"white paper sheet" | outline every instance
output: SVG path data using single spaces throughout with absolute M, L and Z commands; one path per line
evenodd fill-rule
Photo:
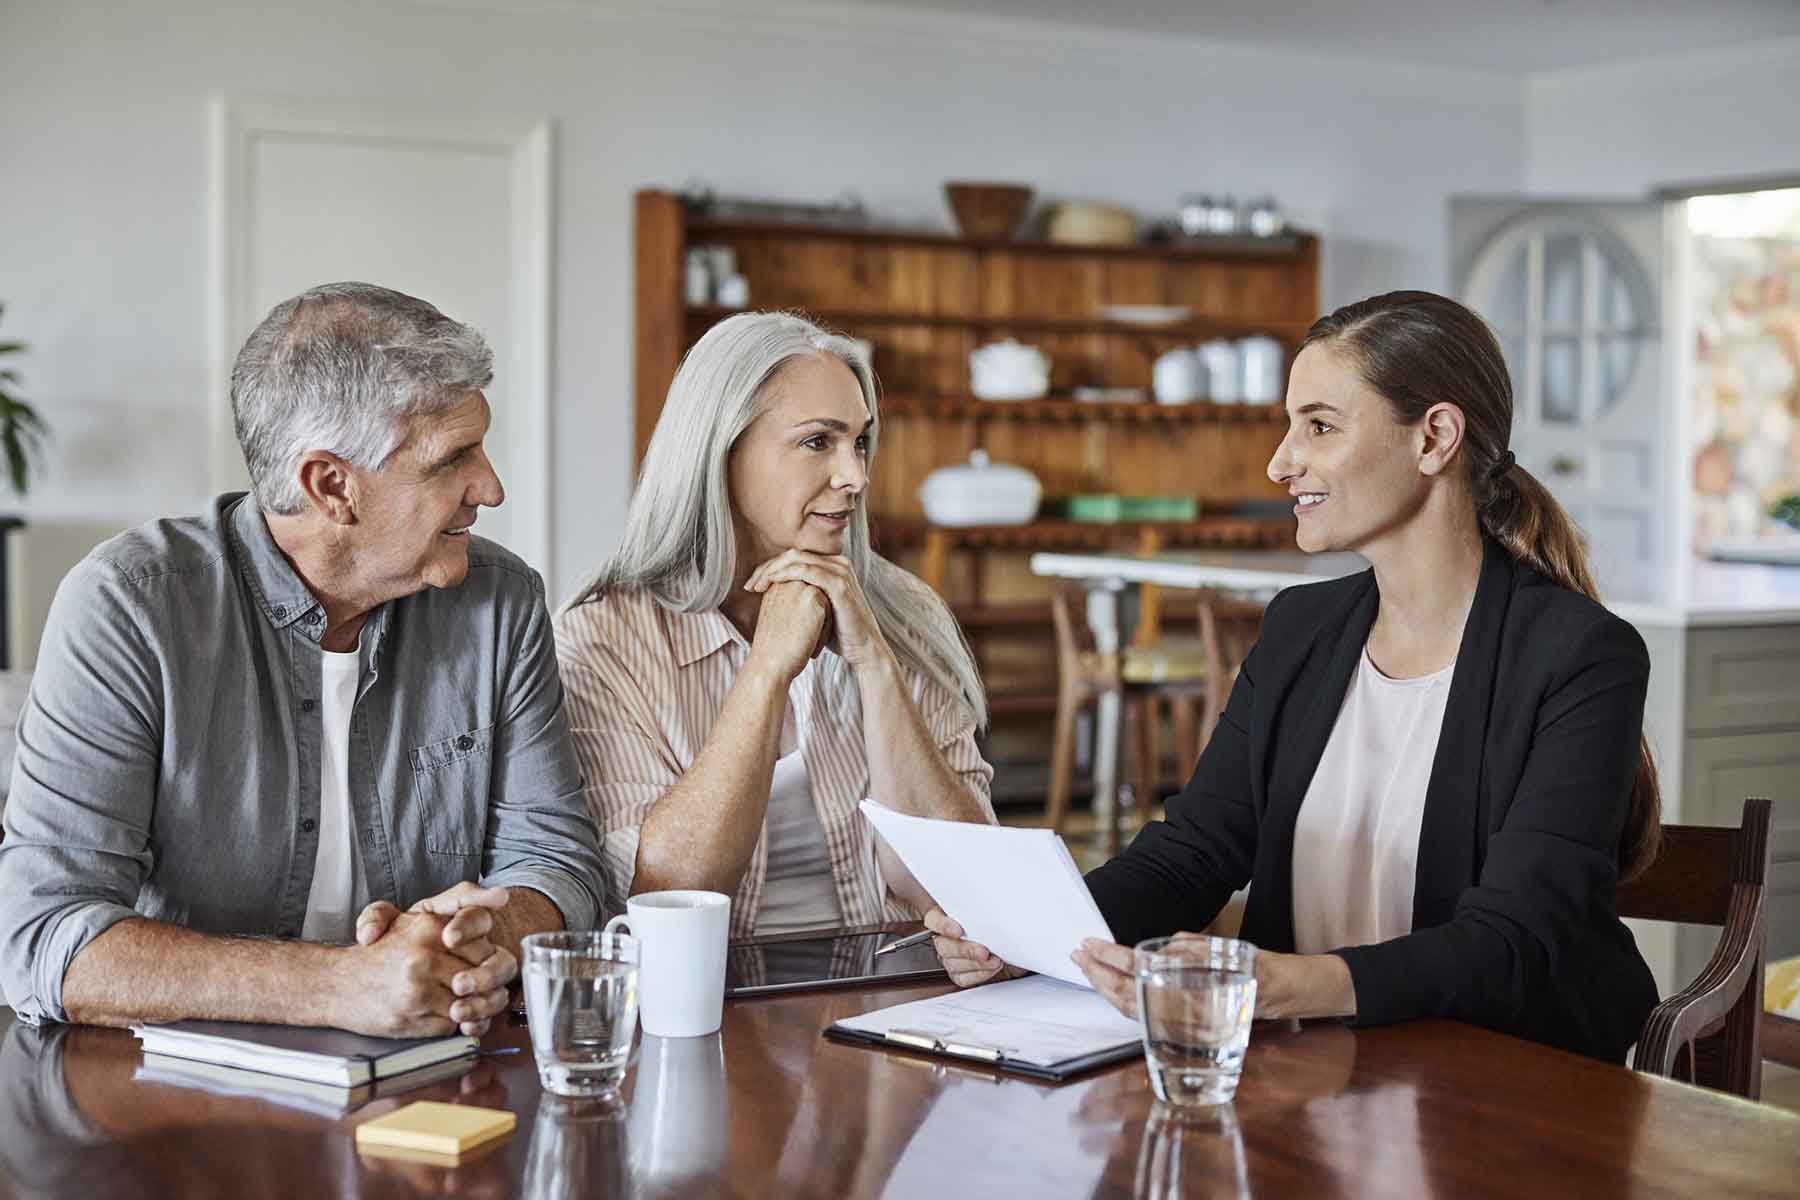
M 1009 964 L 1085 987 L 1091 986 L 1069 957 L 1085 937 L 1114 940 L 1061 838 L 1051 830 L 1009 828 L 900 815 L 866 798 L 860 808 L 936 903 L 963 927 L 969 939 L 984 945 Z
M 1006 1058 L 1046 1066 L 1107 1050 L 1140 1039 L 1140 1024 L 1119 1014 L 1099 993 L 1039 976 L 991 984 L 894 1006 L 837 1022 L 840 1027 L 886 1036 L 892 1030 L 929 1034 L 937 1038 L 1000 1051 Z

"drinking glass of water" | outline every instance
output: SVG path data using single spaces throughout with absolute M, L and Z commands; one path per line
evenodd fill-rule
M 530 1035 L 542 1087 L 563 1096 L 598 1096 L 616 1092 L 626 1073 L 638 1017 L 639 942 L 631 936 L 594 931 L 535 933 L 523 939 L 525 1000 Z
M 1157 1099 L 1176 1107 L 1211 1106 L 1230 1101 L 1237 1087 L 1250 1034 L 1256 994 L 1254 945 L 1239 940 L 1204 936 L 1184 936 L 1143 941 L 1134 948 L 1139 1012 L 1150 1080 Z

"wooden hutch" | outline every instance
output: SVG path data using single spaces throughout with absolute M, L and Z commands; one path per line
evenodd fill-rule
M 1305 233 L 1279 239 L 1219 238 L 1204 244 L 1077 247 L 1025 241 L 975 241 L 915 230 L 719 220 L 693 213 L 675 193 L 645 189 L 635 204 L 635 439 L 640 461 L 681 357 L 706 329 L 732 311 L 684 303 L 684 252 L 692 245 L 730 245 L 749 284 L 750 308 L 796 310 L 839 332 L 870 340 L 881 389 L 880 444 L 867 500 L 876 548 L 922 575 L 950 600 L 983 661 L 996 716 L 1049 712 L 1054 706 L 1055 662 L 1049 648 L 1048 582 L 1031 576 L 1025 562 L 1037 550 L 1292 546 L 1292 521 L 1228 515 L 1240 501 L 1282 497 L 1263 472 L 1286 421 L 1281 406 L 1076 402 L 1075 387 L 1137 387 L 1149 394 L 1154 360 L 1168 349 L 1222 336 L 1272 335 L 1293 351 L 1318 311 L 1318 242 Z M 949 530 L 927 525 L 916 492 L 932 469 L 966 461 L 975 448 L 1032 471 L 1043 484 L 1046 506 L 1077 492 L 1195 496 L 1201 515 L 1188 522 L 1117 525 L 1043 519 L 1026 526 Z M 1007 336 L 1036 346 L 1052 359 L 1051 397 L 1030 402 L 986 403 L 968 395 L 968 357 L 977 346 Z M 1148 327 L 1106 319 L 1101 311 L 1111 305 L 1184 305 L 1193 315 L 1177 324 Z

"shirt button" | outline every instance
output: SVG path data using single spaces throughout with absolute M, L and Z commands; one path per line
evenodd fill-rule
M 301 822 L 301 830 L 306 833 L 312 833 L 316 828 L 316 821 L 308 817 Z
M 323 620 L 323 615 L 319 610 L 315 609 L 309 615 L 307 619 L 308 623 L 314 625 L 320 624 Z
M 304 713 L 312 713 L 316 707 L 316 702 L 311 699 L 304 699 L 301 703 L 301 708 Z
M 287 606 L 278 604 L 272 608 L 273 615 L 277 618 L 284 618 L 287 614 Z
M 472 749 L 474 745 L 474 739 L 470 736 L 465 734 L 458 737 L 455 742 L 456 748 L 460 751 L 466 752 Z

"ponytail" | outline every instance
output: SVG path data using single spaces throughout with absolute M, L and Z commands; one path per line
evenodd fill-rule
M 1477 489 L 1479 519 L 1483 528 L 1515 559 L 1562 586 L 1600 602 L 1581 533 L 1554 496 L 1507 452 L 1483 489 Z M 1619 849 L 1621 881 L 1631 880 L 1648 868 L 1661 850 L 1660 787 L 1657 770 L 1646 738 L 1640 735 L 1638 765 Z
M 1427 292 L 1405 291 L 1379 295 L 1338 309 L 1312 324 L 1300 347 L 1329 341 L 1349 352 L 1358 362 L 1365 382 L 1387 400 L 1401 422 L 1417 423 L 1436 402 L 1454 403 L 1465 417 L 1464 449 L 1480 526 L 1516 560 L 1566 588 L 1599 602 L 1582 535 L 1552 494 L 1515 460 L 1509 449 L 1513 412 L 1512 385 L 1498 341 L 1478 315 L 1453 300 Z M 1638 876 L 1653 862 L 1661 848 L 1660 786 L 1647 740 L 1640 735 L 1639 759 L 1618 851 L 1621 882 Z

